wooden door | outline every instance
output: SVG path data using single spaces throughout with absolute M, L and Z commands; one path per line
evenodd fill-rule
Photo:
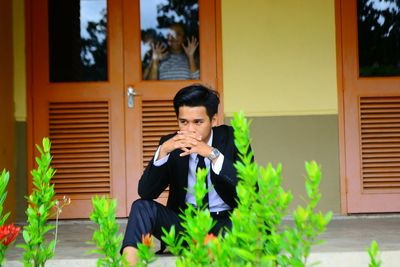
M 340 5 L 340 20 L 341 24 L 340 33 L 342 49 L 342 65 L 339 69 L 343 70 L 342 82 L 343 90 L 344 131 L 344 166 L 347 190 L 347 213 L 355 213 L 396 212 L 400 211 L 400 80 L 398 44 L 398 8 L 395 0 L 383 4 L 378 1 L 352 0 L 341 0 Z
M 192 10 L 198 4 L 198 13 L 194 15 L 177 13 L 189 20 L 194 19 L 193 23 L 199 25 L 197 30 L 199 42 L 199 67 L 200 77 L 196 80 L 144 80 L 142 68 L 137 68 L 142 65 L 141 36 L 146 29 L 143 22 L 143 16 L 147 11 L 145 5 L 147 1 L 126 1 L 124 4 L 124 53 L 125 96 L 126 154 L 127 182 L 126 194 L 127 198 L 127 212 L 129 212 L 130 205 L 137 197 L 137 185 L 144 168 L 152 157 L 157 148 L 160 137 L 177 130 L 177 122 L 172 103 L 172 99 L 177 91 L 187 85 L 195 83 L 201 83 L 217 89 L 217 77 L 222 74 L 217 71 L 217 52 L 218 48 L 217 37 L 218 22 L 216 17 L 217 3 L 209 0 L 187 1 L 187 10 Z M 135 89 L 134 108 L 127 106 L 128 100 L 128 88 Z M 168 191 L 165 191 L 158 200 L 162 203 L 166 202 Z M 171 11 L 171 4 L 160 1 L 165 3 L 163 7 L 158 6 L 159 10 L 165 9 Z M 174 8 L 182 10 L 183 1 Z M 160 24 L 150 30 L 162 28 Z M 159 15 L 157 21 L 161 20 Z
M 43 136 L 49 136 L 52 143 L 53 166 L 57 171 L 53 179 L 57 199 L 67 195 L 72 201 L 70 205 L 65 207 L 61 215 L 64 218 L 87 218 L 92 209 L 91 198 L 95 195 L 107 194 L 118 200 L 117 216 L 126 216 L 124 142 L 124 119 L 123 96 L 121 90 L 124 86 L 121 68 L 123 64 L 122 37 L 122 5 L 117 1 L 94 1 L 102 4 L 102 12 L 107 12 L 95 23 L 93 33 L 107 39 L 94 48 L 96 44 L 88 45 L 88 49 L 95 49 L 99 53 L 105 52 L 103 64 L 93 69 L 89 62 L 87 69 L 80 63 L 82 50 L 74 44 L 84 41 L 80 31 L 80 14 L 83 8 L 78 1 L 30 1 L 31 17 L 31 87 L 32 106 L 31 110 L 33 143 L 40 144 Z M 30 159 L 30 168 L 34 166 L 32 152 Z M 29 193 L 32 188 L 32 183 L 29 179 Z M 101 60 L 101 55 L 92 60 Z
M 53 167 L 58 171 L 53 179 L 57 199 L 67 195 L 72 199 L 71 205 L 65 207 L 61 214 L 62 218 L 87 218 L 92 208 L 90 199 L 95 195 L 109 195 L 118 200 L 117 217 L 124 217 L 128 215 L 132 201 L 137 198 L 137 184 L 144 167 L 150 159 L 156 148 L 159 136 L 177 130 L 176 119 L 172 107 L 172 99 L 177 90 L 188 84 L 199 82 L 206 84 L 216 89 L 221 82 L 217 79 L 221 73 L 217 71 L 217 53 L 218 49 L 216 11 L 218 7 L 215 1 L 198 0 L 198 20 L 200 78 L 196 80 L 161 81 L 157 80 L 146 80 L 142 78 L 141 44 L 141 16 L 139 0 L 96 0 L 90 1 L 72 0 L 27 0 L 28 78 L 28 104 L 29 110 L 28 137 L 29 169 L 34 168 L 34 153 L 33 144 L 39 144 L 44 136 L 49 136 L 52 142 Z M 97 21 L 88 20 L 82 25 L 82 13 L 85 8 L 90 14 L 95 13 Z M 29 193 L 32 189 L 32 179 L 28 177 Z M 134 96 L 128 96 L 128 90 L 136 92 Z M 160 202 L 165 202 L 166 193 L 160 198 Z M 82 34 L 82 29 L 88 30 Z

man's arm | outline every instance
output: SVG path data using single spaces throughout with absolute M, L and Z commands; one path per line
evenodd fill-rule
M 167 140 L 171 139 L 174 135 L 169 135 L 161 138 L 159 144 L 159 148 L 160 152 L 157 159 L 153 157 L 151 161 L 148 164 L 142 176 L 139 181 L 138 192 L 140 197 L 144 199 L 155 199 L 166 189 L 170 182 L 170 178 L 168 166 L 168 161 L 158 167 L 153 163 L 167 155 L 161 156 L 161 150 L 162 146 Z
M 180 156 L 186 155 L 186 153 L 190 153 L 190 148 L 194 143 L 198 143 L 200 141 L 195 137 L 188 133 L 179 131 L 178 133 L 168 135 L 161 138 L 159 145 L 159 150 L 158 157 L 151 160 L 145 170 L 139 182 L 138 191 L 140 197 L 144 199 L 154 199 L 158 197 L 167 187 L 170 183 L 172 170 L 171 172 L 170 168 L 170 164 L 168 164 L 168 160 L 165 164 L 158 166 L 153 162 L 164 158 L 172 152 L 176 150 L 181 150 L 182 152 Z
M 234 143 L 233 128 L 228 126 L 221 126 L 219 130 L 218 134 L 221 134 L 226 142 L 223 147 L 216 147 L 224 154 L 224 159 L 221 170 L 218 174 L 214 173 L 211 177 L 214 187 L 217 192 L 224 201 L 227 204 L 233 208 L 237 206 L 236 200 L 237 198 L 236 188 L 238 181 L 237 172 L 234 166 L 234 162 L 240 161 L 239 153 Z
M 217 174 L 211 176 L 213 184 L 215 189 L 219 195 L 224 201 L 228 205 L 233 208 L 237 206 L 236 201 L 237 195 L 236 190 L 236 186 L 238 182 L 237 173 L 233 163 L 238 159 L 236 157 L 233 159 L 224 155 L 224 161 L 222 165 L 221 171 Z

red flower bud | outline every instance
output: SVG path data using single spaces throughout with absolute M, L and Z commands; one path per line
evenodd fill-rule
M 154 247 L 153 246 L 153 241 L 151 235 L 152 234 L 147 233 L 149 234 L 143 235 L 142 236 L 142 243 L 146 246 L 150 248 Z
M 209 234 L 205 237 L 204 242 L 203 244 L 206 245 L 211 241 L 217 238 L 216 237 L 214 234 L 211 233 Z

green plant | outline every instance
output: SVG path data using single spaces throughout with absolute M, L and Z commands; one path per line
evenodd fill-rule
M 92 198 L 93 210 L 89 218 L 98 225 L 98 230 L 94 231 L 91 244 L 96 244 L 97 249 L 89 251 L 90 253 L 104 255 L 104 257 L 98 259 L 97 266 L 105 266 L 110 267 L 127 266 L 128 264 L 124 256 L 119 254 L 120 244 L 122 240 L 122 233 L 117 236 L 119 229 L 117 222 L 116 224 L 115 214 L 117 202 L 105 196 L 100 197 L 96 196 Z
M 189 205 L 182 215 L 184 232 L 176 234 L 173 226 L 168 233 L 165 229 L 163 239 L 173 254 L 178 256 L 177 266 L 306 266 L 311 246 L 318 243 L 317 236 L 324 231 L 331 217 L 331 213 L 324 214 L 314 212 L 321 195 L 318 189 L 321 176 L 319 166 L 314 162 L 306 163 L 306 168 L 308 175 L 306 182 L 306 189 L 309 200 L 308 204 L 305 208 L 299 207 L 293 212 L 294 226 L 282 227 L 282 218 L 287 215 L 287 209 L 293 197 L 291 193 L 285 191 L 281 185 L 281 164 L 275 170 L 270 163 L 266 168 L 258 166 L 253 160 L 253 155 L 250 149 L 249 128 L 250 124 L 241 112 L 234 115 L 233 123 L 235 138 L 235 144 L 240 154 L 240 160 L 235 165 L 240 179 L 237 186 L 238 204 L 231 216 L 233 228 L 224 235 L 220 234 L 217 237 L 207 234 L 213 225 L 209 212 L 202 207 L 196 209 Z M 202 196 L 206 193 L 203 187 L 205 173 L 199 172 L 197 176 L 197 181 L 195 186 L 197 203 L 201 203 Z
M 3 205 L 5 200 L 7 196 L 7 192 L 6 188 L 8 184 L 9 180 L 9 172 L 4 169 L 3 170 L 0 176 L 0 226 L 2 226 L 5 222 L 9 216 L 11 214 L 8 212 L 3 215 Z
M 136 263 L 136 267 L 143 267 L 148 266 L 151 262 L 155 261 L 156 257 L 155 256 L 152 236 L 149 234 L 144 235 L 146 236 L 142 236 L 142 242 L 138 244 L 138 262 Z
M 38 165 L 37 169 L 32 170 L 33 182 L 34 187 L 30 196 L 27 197 L 28 203 L 28 207 L 26 212 L 27 216 L 27 224 L 24 228 L 23 232 L 23 236 L 25 243 L 18 246 L 24 249 L 24 253 L 23 258 L 24 262 L 24 266 L 44 267 L 47 260 L 51 259 L 54 255 L 54 250 L 56 243 L 55 239 L 47 243 L 45 239 L 45 234 L 55 227 L 47 222 L 51 215 L 50 213 L 55 203 L 54 197 L 55 193 L 54 189 L 54 185 L 50 184 L 51 179 L 55 173 L 54 169 L 50 167 L 52 156 L 51 158 L 50 151 L 51 144 L 49 138 L 44 138 L 42 142 L 43 150 L 40 146 L 36 145 L 37 148 L 40 153 L 40 158 L 36 156 L 36 161 Z
M 208 256 L 209 251 L 208 244 L 210 237 L 208 234 L 214 225 L 214 223 L 210 215 L 209 210 L 204 207 L 202 202 L 207 190 L 205 186 L 205 181 L 207 173 L 207 169 L 199 169 L 197 173 L 197 179 L 194 187 L 195 191 L 196 207 L 189 205 L 180 216 L 183 220 L 182 227 L 186 230 L 181 233 L 176 233 L 174 225 L 169 231 L 163 229 L 164 235 L 162 239 L 166 244 L 171 252 L 179 257 L 176 262 L 176 266 L 208 266 L 211 264 L 211 260 Z
M 104 258 L 98 259 L 97 266 L 117 267 L 122 266 L 128 266 L 125 256 L 119 254 L 120 244 L 122 240 L 122 234 L 118 234 L 119 230 L 118 224 L 116 223 L 115 214 L 117 202 L 116 201 L 105 196 L 100 197 L 96 196 L 92 198 L 93 210 L 89 218 L 98 225 L 98 230 L 95 230 L 90 244 L 96 244 L 97 249 L 88 252 L 94 254 L 104 255 Z M 142 243 L 138 243 L 138 262 L 135 266 L 146 266 L 155 260 L 155 254 L 153 248 L 152 235 L 148 234 L 142 237 Z
M 6 251 L 8 247 L 15 239 L 18 235 L 20 231 L 20 227 L 17 227 L 12 224 L 8 225 L 4 225 L 5 221 L 6 221 L 10 214 L 9 212 L 3 215 L 3 205 L 7 195 L 6 187 L 7 187 L 9 179 L 9 173 L 4 169 L 0 176 L 0 267 L 4 260 Z
M 2 214 L 3 212 L 3 205 L 6 198 L 7 194 L 6 188 L 9 180 L 9 172 L 7 172 L 4 168 L 3 170 L 0 177 L 0 227 L 3 226 L 8 217 L 9 217 L 10 213 Z M 8 248 L 4 244 L 0 244 L 0 265 L 1 265 L 4 259 L 6 250 Z M 4 238 L 5 237 L 1 238 L 4 239 Z
M 275 170 L 272 165 L 268 164 L 266 168 L 260 167 L 252 160 L 253 154 L 249 149 L 250 145 L 249 130 L 250 124 L 241 112 L 234 115 L 232 122 L 235 138 L 235 144 L 240 154 L 240 161 L 236 162 L 235 165 L 240 179 L 237 186 L 238 202 L 238 206 L 234 211 L 231 217 L 232 221 L 232 230 L 230 234 L 225 236 L 226 249 L 232 248 L 236 253 L 230 257 L 230 264 L 241 266 L 248 264 L 261 265 L 275 265 L 278 257 L 282 251 L 282 235 L 279 231 L 282 220 L 287 213 L 287 208 L 293 197 L 291 193 L 284 190 L 281 185 L 281 164 Z
M 56 217 L 55 226 L 55 230 L 54 239 L 57 244 L 58 235 L 59 217 L 62 212 L 63 208 L 71 203 L 71 199 L 68 197 L 64 195 L 63 198 L 55 201 Z M 53 251 L 54 254 L 55 250 L 56 246 L 54 246 Z
M 311 246 L 320 243 L 317 239 L 318 236 L 325 231 L 327 226 L 331 219 L 333 213 L 329 212 L 325 215 L 320 212 L 316 212 L 315 210 L 322 194 L 319 191 L 319 186 L 321 179 L 321 175 L 320 168 L 316 162 L 312 161 L 313 162 L 306 162 L 305 166 L 308 176 L 305 185 L 308 198 L 308 205 L 304 208 L 299 205 L 293 213 L 294 222 L 295 224 L 293 228 L 287 228 L 284 234 L 283 248 L 290 256 L 288 257 L 284 256 L 283 263 L 292 266 L 306 266 L 309 255 L 311 250 Z
M 377 243 L 374 239 L 371 243 L 370 247 L 368 249 L 368 253 L 370 260 L 369 267 L 380 267 L 382 262 L 379 258 L 379 248 Z

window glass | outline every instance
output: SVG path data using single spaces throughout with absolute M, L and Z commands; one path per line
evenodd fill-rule
M 198 1 L 150 0 L 140 0 L 141 24 L 141 45 L 142 75 L 143 80 L 181 80 L 194 79 L 196 80 L 200 78 L 199 45 L 199 40 Z
M 396 76 L 400 75 L 400 12 L 399 1 L 395 0 L 358 0 L 358 35 L 359 57 L 359 68 L 360 76 L 364 77 L 383 76 Z
M 49 38 L 50 82 L 68 82 L 91 81 L 104 81 L 108 80 L 107 69 L 107 0 L 49 0 Z

